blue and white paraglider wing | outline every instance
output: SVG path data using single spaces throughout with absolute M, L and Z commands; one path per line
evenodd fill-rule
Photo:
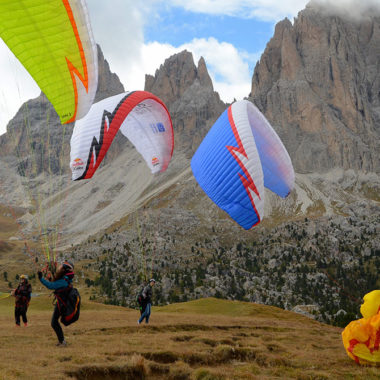
M 288 196 L 291 191 L 294 187 L 295 176 L 291 160 L 287 151 L 279 137 L 262 113 L 250 102 L 244 100 L 247 104 L 247 110 L 249 121 L 256 145 L 261 161 L 264 177 L 264 186 L 276 194 L 284 198 Z
M 194 176 L 203 190 L 219 207 L 225 211 L 239 224 L 245 229 L 249 229 L 260 223 L 264 215 L 264 186 L 282 197 L 286 197 L 294 187 L 294 173 L 290 158 L 280 139 L 269 123 L 256 107 L 248 101 L 245 100 L 233 103 L 218 119 L 202 142 L 192 159 L 191 164 Z
M 193 173 L 200 186 L 205 192 L 219 207 L 225 211 L 239 224 L 246 229 L 250 229 L 259 223 L 262 219 L 264 207 L 264 182 L 263 173 L 259 156 L 249 122 L 246 102 L 237 102 L 230 106 L 219 118 L 212 127 L 194 155 L 191 162 Z

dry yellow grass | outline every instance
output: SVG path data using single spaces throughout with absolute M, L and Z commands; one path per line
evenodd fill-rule
M 137 325 L 138 311 L 110 306 L 84 301 L 80 321 L 64 329 L 69 346 L 61 348 L 55 346 L 56 338 L 50 326 L 51 299 L 46 295 L 32 299 L 29 315 L 30 327 L 15 328 L 13 322 L 13 298 L 0 300 L 0 354 L 2 359 L 0 363 L 0 378 L 8 380 L 17 379 L 144 379 L 273 379 L 277 378 L 304 379 L 378 379 L 378 368 L 359 367 L 346 356 L 340 338 L 341 329 L 319 323 L 301 316 L 275 308 L 246 303 L 209 299 L 205 299 L 153 309 L 150 325 Z
M 341 341 L 341 330 L 274 307 L 238 302 L 206 299 L 154 308 L 150 325 L 137 326 L 138 311 L 88 302 L 89 290 L 84 287 L 81 291 L 84 300 L 81 316 L 78 322 L 64 330 L 69 345 L 64 348 L 55 347 L 56 337 L 50 326 L 50 320 L 53 307 L 51 303 L 52 299 L 47 293 L 32 299 L 28 314 L 30 327 L 15 328 L 13 318 L 14 298 L 0 298 L 0 379 L 53 379 L 190 379 L 205 380 L 228 379 L 379 379 L 379 369 L 359 367 L 346 356 Z M 2 241 L 0 256 L 0 272 L 6 270 L 14 283 L 15 273 L 34 272 L 30 261 L 22 252 L 23 242 L 8 240 L 19 233 L 19 228 L 13 218 L 5 217 L 5 209 L 0 207 L 0 241 Z M 42 287 L 33 280 L 33 292 L 42 292 Z M 7 291 L 7 281 L 0 281 L 0 291 Z

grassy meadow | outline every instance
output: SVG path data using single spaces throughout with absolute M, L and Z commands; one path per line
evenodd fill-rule
M 95 380 L 106 379 L 195 379 L 200 380 L 233 379 L 296 379 L 305 380 L 328 379 L 379 379 L 379 368 L 359 367 L 347 357 L 341 342 L 341 329 L 323 324 L 299 315 L 278 308 L 255 304 L 215 299 L 205 299 L 153 308 L 151 324 L 137 325 L 138 311 L 89 301 L 90 290 L 80 282 L 78 286 L 82 296 L 82 309 L 79 321 L 64 329 L 68 347 L 56 347 L 56 336 L 50 325 L 53 297 L 35 278 L 32 282 L 33 290 L 38 296 L 32 298 L 28 313 L 29 327 L 15 327 L 13 315 L 14 311 L 14 297 L 6 297 L 6 293 L 17 284 L 15 276 L 22 273 L 34 273 L 36 269 L 25 252 L 23 241 L 11 237 L 20 236 L 20 228 L 7 208 L 0 207 L 0 380 L 25 379 L 48 380 L 61 379 Z M 77 270 L 84 263 L 77 263 Z M 3 277 L 7 271 L 7 280 Z
M 50 326 L 50 319 L 52 311 L 51 298 L 46 294 L 33 298 L 28 312 L 29 327 L 15 327 L 13 319 L 14 298 L 0 299 L 0 358 L 0 378 L 8 380 L 17 379 L 197 379 L 340 379 L 379 379 L 379 368 L 359 367 L 345 355 L 340 336 L 341 329 L 319 323 L 302 316 L 273 307 L 218 299 L 204 299 L 161 307 L 154 307 L 149 325 L 137 325 L 138 311 L 119 307 L 105 305 L 87 301 L 84 291 L 84 300 L 80 320 L 71 326 L 64 328 L 68 347 L 56 347 L 56 337 Z

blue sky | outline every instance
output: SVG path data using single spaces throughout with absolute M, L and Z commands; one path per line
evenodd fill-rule
M 271 21 L 265 21 L 252 18 L 245 18 L 236 16 L 204 14 L 195 12 L 191 12 L 179 7 L 164 7 L 158 15 L 145 24 L 144 33 L 144 38 L 147 43 L 157 42 L 163 44 L 169 44 L 173 46 L 181 46 L 191 41 L 197 40 L 200 41 L 212 38 L 219 43 L 228 43 L 236 49 L 242 60 L 246 64 L 244 80 L 246 84 L 245 88 L 242 92 L 238 92 L 228 98 L 226 94 L 231 92 L 220 90 L 222 98 L 229 101 L 234 97 L 248 96 L 247 90 L 250 84 L 250 77 L 257 61 L 264 50 L 267 43 L 273 35 L 275 22 Z M 214 82 L 224 83 L 228 80 L 212 61 L 208 61 L 206 52 L 202 54 L 195 51 L 195 59 L 200 55 L 204 56 Z
M 157 41 L 161 43 L 168 43 L 174 46 L 179 46 L 186 42 L 196 38 L 207 38 L 211 36 L 220 41 L 224 41 L 230 43 L 240 51 L 245 51 L 255 55 L 259 54 L 264 50 L 267 43 L 273 34 L 274 28 L 274 22 L 270 21 L 265 21 L 249 18 L 240 18 L 236 16 L 212 15 L 189 12 L 177 7 L 163 9 L 159 16 L 154 18 L 145 25 L 145 41 L 150 42 Z
M 117 73 L 126 90 L 139 90 L 144 88 L 145 74 L 154 74 L 156 69 L 170 56 L 185 49 L 192 52 L 196 64 L 201 56 L 204 57 L 215 88 L 225 102 L 243 98 L 249 94 L 253 69 L 273 33 L 275 24 L 285 17 L 292 19 L 304 7 L 308 0 L 220 0 L 87 0 L 92 27 L 95 39 L 100 45 L 112 71 Z M 14 115 L 24 101 L 39 95 L 40 91 L 38 87 L 4 44 L 0 40 L 0 70 L 1 80 L 0 103 L 0 134 L 5 132 L 7 123 Z

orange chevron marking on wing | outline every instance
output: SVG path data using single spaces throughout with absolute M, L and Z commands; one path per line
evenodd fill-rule
M 72 64 L 70 60 L 66 57 L 66 59 L 70 74 L 72 79 L 75 97 L 75 109 L 73 117 L 69 120 L 64 123 L 69 123 L 74 121 L 76 117 L 78 104 L 78 92 L 75 79 L 74 74 L 76 74 L 83 84 L 88 93 L 88 73 L 86 60 L 82 43 L 79 34 L 72 10 L 70 5 L 69 0 L 62 0 L 63 4 L 66 9 L 68 16 L 74 32 L 81 58 L 84 76 L 84 78 L 77 68 Z

